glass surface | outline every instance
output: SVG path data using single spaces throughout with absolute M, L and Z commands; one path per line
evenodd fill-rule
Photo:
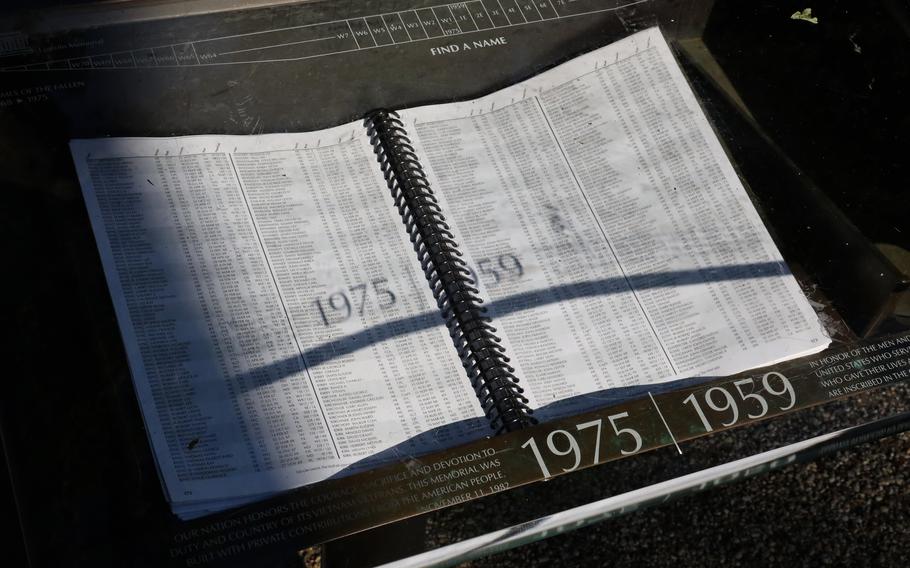
M 10 252 L 6 277 L 12 305 L 6 327 L 15 333 L 8 352 L 7 392 L 0 399 L 3 441 L 27 546 L 36 565 L 53 565 L 75 557 L 84 563 L 160 565 L 175 522 L 163 495 L 137 403 L 111 300 L 67 144 L 71 138 L 303 132 L 354 121 L 375 108 L 401 108 L 476 98 L 640 30 L 659 25 L 782 254 L 813 304 L 824 306 L 825 327 L 838 343 L 910 330 L 908 197 L 903 171 L 909 142 L 906 106 L 910 89 L 908 9 L 897 2 L 828 2 L 809 13 L 775 5 L 746 6 L 732 1 L 577 1 L 517 2 L 487 31 L 452 24 L 446 37 L 393 36 L 358 40 L 354 28 L 383 14 L 406 14 L 442 4 L 405 0 L 396 2 L 303 2 L 235 10 L 196 1 L 181 5 L 137 2 L 115 8 L 66 2 L 43 8 L 32 6 L 4 14 L 0 31 L 0 117 L 2 176 L 7 197 L 0 220 Z M 327 561 L 375 564 L 488 533 L 841 429 L 894 416 L 908 407 L 907 385 L 901 383 L 684 443 L 681 455 L 671 446 L 449 507 L 325 545 Z M 505 44 L 476 52 L 440 55 L 432 49 L 479 37 L 505 37 Z M 295 37 L 292 30 L 307 26 L 355 34 L 313 44 Z M 489 11 L 486 1 L 444 5 L 454 21 L 464 4 Z M 252 37 L 229 49 L 223 37 Z

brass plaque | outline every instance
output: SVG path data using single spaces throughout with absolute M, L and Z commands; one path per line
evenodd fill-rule
M 886 385 L 892 385 L 910 379 L 910 332 L 831 348 L 815 356 L 754 370 L 684 389 L 644 397 L 498 437 L 486 439 L 346 477 L 313 484 L 256 504 L 180 525 L 172 536 L 170 556 L 176 566 L 221 566 L 278 553 L 290 554 L 301 548 L 423 513 L 479 498 L 530 483 L 665 446 L 677 446 L 696 437 L 766 419 Z

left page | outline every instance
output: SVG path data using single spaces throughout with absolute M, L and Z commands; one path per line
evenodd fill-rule
M 237 137 L 224 136 L 75 140 L 71 146 L 110 289 L 144 418 L 165 487 L 177 513 L 188 517 L 372 465 L 395 454 L 429 451 L 484 434 L 488 429 L 407 238 L 361 123 L 353 123 L 320 132 Z

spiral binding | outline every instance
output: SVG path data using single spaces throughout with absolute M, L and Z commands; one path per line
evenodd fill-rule
M 397 113 L 378 109 L 368 114 L 363 121 L 395 203 L 447 326 L 456 349 L 486 416 L 496 433 L 518 430 L 536 424 L 514 371 L 486 312 L 453 236 Z

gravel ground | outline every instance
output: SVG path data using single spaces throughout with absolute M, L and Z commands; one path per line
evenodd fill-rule
M 910 464 L 910 434 L 905 433 L 827 456 L 803 466 L 796 466 L 692 496 L 477 561 L 471 565 L 502 568 L 513 566 L 709 566 L 732 565 L 767 566 L 907 566 L 910 549 L 910 495 L 907 484 L 907 469 Z
M 574 566 L 741 566 L 907 566 L 910 547 L 910 490 L 907 482 L 910 463 L 910 432 L 833 453 L 810 462 L 720 487 L 476 561 L 471 565 L 483 567 Z M 726 454 L 732 459 L 812 435 L 898 413 L 910 407 L 910 388 L 898 387 L 835 402 L 756 426 L 751 430 L 714 435 L 689 443 L 684 449 L 697 470 L 701 460 Z M 543 499 L 569 499 L 556 508 L 572 504 L 569 496 L 576 492 L 582 502 L 595 485 L 614 488 L 617 494 L 640 482 L 622 488 L 622 481 L 650 475 L 657 468 L 666 468 L 665 478 L 683 473 L 672 469 L 678 461 L 672 452 L 656 453 L 627 460 L 564 477 L 566 487 L 540 494 Z M 459 518 L 458 510 L 446 510 L 429 519 L 426 540 L 436 546 L 470 535 L 470 513 Z
M 910 462 L 910 433 L 904 433 L 831 453 L 806 464 L 798 464 L 683 498 L 465 564 L 478 567 L 595 566 L 842 566 L 907 566 L 910 547 L 910 492 L 907 481 Z M 838 429 L 905 412 L 910 408 L 910 389 L 906 384 L 872 391 L 768 421 L 690 441 L 683 444 L 684 458 L 667 448 L 577 472 L 429 514 L 425 518 L 378 529 L 313 549 L 308 552 L 306 568 L 371 566 L 403 554 L 441 546 L 650 484 Z

